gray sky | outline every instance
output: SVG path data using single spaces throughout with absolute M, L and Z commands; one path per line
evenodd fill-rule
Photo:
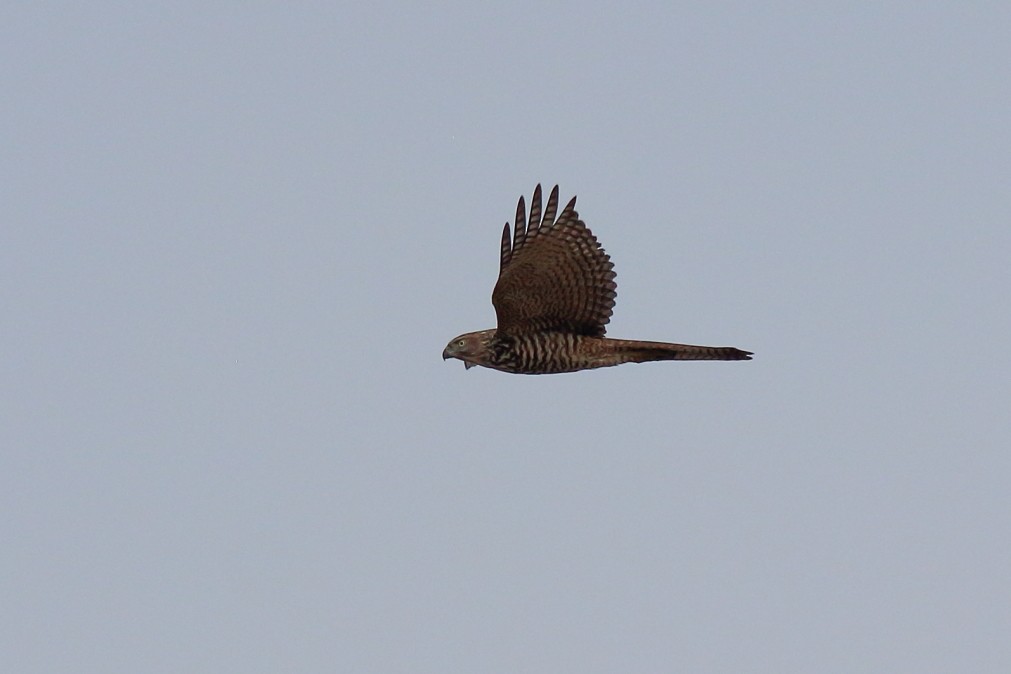
M 1011 7 L 1005 3 L 642 3 L 629 5 L 516 3 L 477 4 L 271 3 L 18 3 L 0 11 L 3 331 L 0 442 L 0 670 L 6 672 L 775 673 L 1011 671 L 1011 310 Z M 501 226 L 536 183 L 559 184 L 614 259 L 620 288 L 611 336 L 737 346 L 757 353 L 752 363 L 661 363 L 546 377 L 512 376 L 441 361 L 441 349 L 454 334 L 495 326 L 491 301 Z

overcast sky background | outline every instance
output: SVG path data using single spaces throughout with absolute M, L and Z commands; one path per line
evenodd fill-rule
M 941 3 L 467 3 L 109 3 L 12 3 L 0 10 L 2 103 L 0 499 L 0 667 L 3 672 L 772 673 L 1011 672 L 1011 4 L 995 2 Z M 536 184 L 559 185 L 615 260 L 619 291 L 610 336 L 735 346 L 756 352 L 752 363 L 660 363 L 545 377 L 521 377 L 441 361 L 440 351 L 454 334 L 495 326 L 491 303 L 501 227 Z

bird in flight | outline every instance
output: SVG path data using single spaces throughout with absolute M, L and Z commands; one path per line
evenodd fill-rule
M 716 347 L 606 338 L 604 334 L 615 304 L 616 286 L 612 262 L 575 210 L 576 197 L 571 199 L 557 218 L 558 186 L 553 187 L 542 213 L 542 186 L 536 185 L 528 218 L 522 195 L 518 203 L 512 237 L 508 221 L 502 234 L 499 276 L 491 297 L 497 316 L 497 328 L 462 334 L 450 341 L 443 352 L 443 359 L 455 358 L 464 362 L 466 368 L 481 366 L 512 373 L 525 374 L 563 373 L 622 364 L 666 360 L 750 360 L 753 353 L 731 347 Z

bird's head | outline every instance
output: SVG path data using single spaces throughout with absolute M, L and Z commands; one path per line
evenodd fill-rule
M 455 358 L 464 362 L 466 370 L 476 365 L 483 365 L 487 362 L 488 344 L 495 334 L 495 329 L 476 332 L 466 333 L 458 336 L 451 340 L 443 351 L 443 359 Z

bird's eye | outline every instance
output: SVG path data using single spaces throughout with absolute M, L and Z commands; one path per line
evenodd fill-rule
M 457 346 L 462 347 L 465 345 L 465 340 L 461 340 L 463 339 L 459 340 L 458 339 Z

